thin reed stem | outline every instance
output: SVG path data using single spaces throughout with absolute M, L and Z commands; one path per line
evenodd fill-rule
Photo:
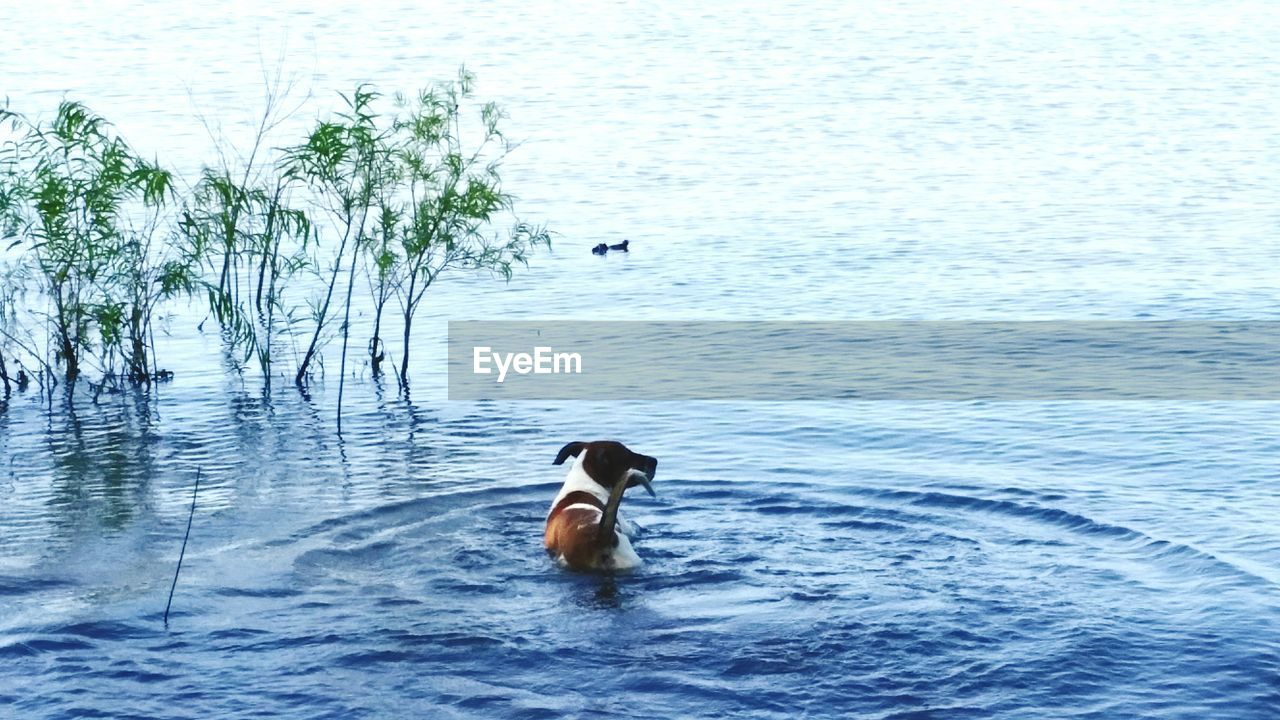
M 190 509 L 187 527 L 174 576 L 165 609 L 163 622 L 166 627 L 168 626 L 168 619 L 173 597 L 185 554 L 185 550 L 188 542 L 192 524 L 201 475 L 201 470 L 198 468 Z

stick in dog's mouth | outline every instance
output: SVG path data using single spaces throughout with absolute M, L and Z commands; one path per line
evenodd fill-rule
M 644 487 L 651 497 L 656 498 L 656 493 L 652 486 L 652 469 L 647 474 L 645 471 L 634 469 L 629 469 L 627 480 L 623 485 L 630 487 L 634 486 L 637 482 Z
M 618 538 L 615 531 L 618 511 L 623 495 L 628 488 L 638 484 L 642 485 L 648 491 L 651 496 L 656 498 L 649 475 L 644 471 L 630 467 L 619 481 L 614 483 L 602 515 L 597 534 L 597 540 L 603 547 L 615 547 L 618 543 Z

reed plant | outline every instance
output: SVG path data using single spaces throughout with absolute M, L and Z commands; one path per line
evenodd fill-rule
M 292 325 L 293 309 L 285 300 L 285 290 L 290 280 L 309 265 L 308 251 L 314 239 L 311 219 L 305 211 L 287 205 L 291 181 L 290 177 L 236 177 L 228 168 L 204 169 L 179 220 L 179 233 L 185 253 L 211 274 L 200 277 L 197 283 L 207 297 L 209 312 L 221 328 L 228 350 L 246 359 L 255 358 L 268 385 L 273 374 L 274 350 L 282 317 Z
M 539 247 L 550 247 L 550 235 L 546 228 L 518 222 L 505 235 L 492 229 L 498 214 L 511 211 L 515 197 L 503 190 L 500 169 L 513 147 L 500 128 L 505 115 L 495 103 L 485 103 L 479 107 L 478 127 L 465 124 L 464 111 L 473 100 L 474 76 L 463 67 L 455 80 L 427 89 L 412 99 L 399 97 L 401 112 L 395 124 L 397 143 L 395 156 L 401 171 L 402 203 L 389 214 L 401 220 L 393 231 L 398 241 L 398 252 L 376 257 L 379 263 L 395 266 L 387 274 L 395 280 L 389 283 L 400 303 L 403 339 L 398 376 L 402 390 L 407 392 L 413 323 L 428 290 L 442 276 L 451 271 L 488 272 L 509 280 L 516 265 L 527 264 L 530 254 Z M 381 338 L 375 333 L 370 347 L 380 346 Z M 380 304 L 374 328 L 380 327 Z
M 140 157 L 103 119 L 78 102 L 63 101 L 52 119 L 38 123 L 5 109 L 11 134 L 0 151 L 0 178 L 5 236 L 12 239 L 8 250 L 21 249 L 20 269 L 8 273 L 6 294 L 12 295 L 18 282 L 31 281 L 49 306 L 34 313 L 47 324 L 54 348 L 52 360 L 72 387 L 87 361 L 95 361 L 104 378 L 123 377 L 145 383 L 153 378 L 151 320 L 157 304 L 190 288 L 191 257 L 154 252 L 153 238 L 168 221 L 166 206 L 173 200 L 173 175 L 157 163 Z
M 303 181 L 319 209 L 327 219 L 324 226 L 330 237 L 322 246 L 333 249 L 322 280 L 322 294 L 311 304 L 313 331 L 294 378 L 297 385 L 304 386 L 321 345 L 321 339 L 333 318 L 333 300 L 345 264 L 346 275 L 340 331 L 342 342 L 339 369 L 339 407 L 341 400 L 350 331 L 350 309 L 362 247 L 369 243 L 368 231 L 372 214 L 376 212 L 375 201 L 393 191 L 395 172 L 391 162 L 390 129 L 373 106 L 380 95 L 366 86 L 360 86 L 350 95 L 342 95 L 345 108 L 330 119 L 319 121 L 308 135 L 306 142 L 287 149 L 284 166 L 286 173 Z
M 28 366 L 53 382 L 54 367 L 71 387 L 90 363 L 106 378 L 147 384 L 159 377 L 154 327 L 164 305 L 179 298 L 204 296 L 229 352 L 243 364 L 254 357 L 268 387 L 278 367 L 281 343 L 294 344 L 293 380 L 302 389 L 315 380 L 328 344 L 339 337 L 339 424 L 351 337 L 367 337 L 367 366 L 376 378 L 388 356 L 384 315 L 395 300 L 401 337 L 395 377 L 407 394 L 414 321 L 431 287 L 447 274 L 462 270 L 508 278 L 535 250 L 551 243 L 547 229 L 514 220 L 514 197 L 502 188 L 501 165 L 515 146 L 503 134 L 504 113 L 494 104 L 474 101 L 474 77 L 462 68 L 456 78 L 411 95 L 386 98 L 369 84 L 342 95 L 339 109 L 314 123 L 300 142 L 273 147 L 268 137 L 297 109 L 284 107 L 285 94 L 270 88 L 254 139 L 245 153 L 219 143 L 217 161 L 204 167 L 183 192 L 171 171 L 137 153 L 105 120 L 78 102 L 64 101 L 49 121 L 34 121 L 0 106 L 0 119 L 9 131 L 0 137 L 0 270 L 0 384 L 8 392 L 11 362 L 25 373 Z M 368 329 L 352 328 L 355 293 L 366 291 L 373 310 Z
M 278 159 L 271 156 L 271 134 L 301 106 L 291 104 L 293 87 L 284 84 L 278 72 L 274 78 L 266 78 L 264 103 L 247 150 L 242 152 L 217 134 L 207 121 L 204 125 L 215 142 L 217 161 L 204 167 L 185 204 L 178 224 L 181 238 L 190 255 L 199 259 L 205 274 L 199 283 L 208 301 L 209 314 L 219 325 L 228 355 L 237 367 L 254 358 L 269 390 L 276 366 L 276 347 L 288 338 L 296 319 L 296 307 L 288 298 L 287 289 L 293 279 L 311 266 L 309 254 L 314 243 L 314 227 L 307 212 L 291 205 L 298 178 L 280 171 Z

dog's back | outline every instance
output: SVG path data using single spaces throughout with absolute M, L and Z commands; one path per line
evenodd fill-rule
M 574 461 L 569 473 L 548 514 L 544 536 L 544 545 L 549 554 L 566 566 L 578 570 L 631 568 L 641 564 L 628 539 L 628 525 L 618 516 L 618 507 L 626 488 L 637 483 L 652 493 L 650 482 L 657 464 L 656 459 L 632 452 L 620 443 L 609 441 L 598 441 L 593 443 L 573 442 L 562 448 L 555 461 L 558 466 L 572 456 Z
M 577 568 L 595 568 L 598 559 L 606 548 L 600 541 L 598 534 L 603 509 L 584 503 L 563 505 L 553 510 L 547 521 L 544 537 L 544 544 L 548 552 L 556 556 L 567 566 Z

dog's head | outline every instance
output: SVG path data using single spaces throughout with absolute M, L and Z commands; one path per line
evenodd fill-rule
M 553 464 L 562 465 L 568 457 L 580 457 L 583 470 L 597 483 L 611 491 L 617 483 L 622 482 L 627 488 L 642 484 L 652 497 L 656 495 L 650 484 L 655 474 L 657 462 L 656 458 L 633 452 L 620 442 L 612 441 L 597 441 L 587 442 L 575 441 L 567 444 L 558 452 Z

